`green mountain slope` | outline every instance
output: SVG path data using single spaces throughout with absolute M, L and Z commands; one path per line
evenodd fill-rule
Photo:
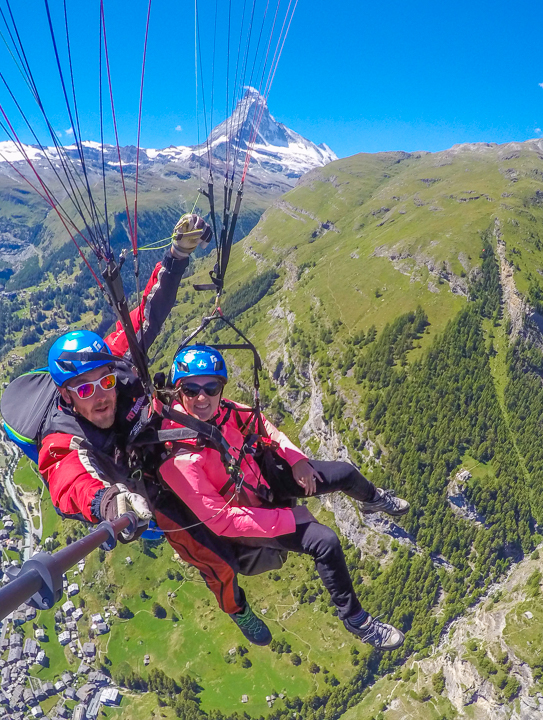
M 265 365 L 262 394 L 267 414 L 316 457 L 352 459 L 379 485 L 393 488 L 412 503 L 411 513 L 399 524 L 362 516 L 348 499 L 331 498 L 321 516 L 344 532 L 350 567 L 365 607 L 402 627 L 407 633 L 403 649 L 381 656 L 358 644 L 359 656 L 350 652 L 352 642 L 330 610 L 308 565 L 292 559 L 279 580 L 270 577 L 244 584 L 257 609 L 286 604 L 297 610 L 274 636 L 286 640 L 303 659 L 300 671 L 284 655 L 250 648 L 251 668 L 223 665 L 225 652 L 238 643 L 236 630 L 206 602 L 207 594 L 179 587 L 174 606 L 185 624 L 143 626 L 133 619 L 111 633 L 130 653 L 108 653 L 112 674 L 142 674 L 139 644 L 173 637 L 184 651 L 174 663 L 164 656 L 158 666 L 177 680 L 184 670 L 202 686 L 200 706 L 178 696 L 165 711 L 192 718 L 212 717 L 219 707 L 226 718 L 246 709 L 253 717 L 266 712 L 278 720 L 297 714 L 305 720 L 346 717 L 453 717 L 458 713 L 484 718 L 500 717 L 539 688 L 542 664 L 516 637 L 527 597 L 539 608 L 541 574 L 533 576 L 536 560 L 527 559 L 541 540 L 543 482 L 539 410 L 543 406 L 541 336 L 538 326 L 543 290 L 543 218 L 540 185 L 543 144 L 534 140 L 524 144 L 459 146 L 442 153 L 356 155 L 312 172 L 264 213 L 256 228 L 233 249 L 222 308 L 258 346 Z M 153 349 L 153 369 L 167 370 L 179 341 L 213 306 L 209 295 L 193 293 L 192 282 L 206 282 L 210 258 L 197 261 L 194 275 L 183 282 L 177 307 Z M 89 577 L 101 578 L 88 593 L 90 605 L 103 605 L 106 597 L 136 613 L 147 608 L 133 590 L 123 552 L 89 567 Z M 159 603 L 180 584 L 167 576 L 171 552 L 162 546 L 154 560 L 139 555 Z M 251 680 L 256 696 L 266 692 L 260 678 L 284 678 L 285 700 L 270 710 L 260 701 L 242 708 L 238 697 Z M 251 389 L 249 361 L 241 352 L 228 351 L 232 398 L 247 398 Z M 495 607 L 507 619 L 507 631 L 491 634 L 482 622 L 469 626 L 471 614 L 488 613 Z M 490 705 L 462 690 L 461 667 L 469 668 L 473 682 L 489 682 Z M 93 291 L 89 290 L 76 323 L 92 321 Z M 234 335 L 219 324 L 200 339 L 230 341 Z M 126 718 L 151 700 L 145 695 L 127 699 Z M 57 302 L 69 323 L 69 277 L 66 292 Z M 331 672 L 309 677 L 308 665 L 313 659 Z M 219 639 L 206 663 L 205 632 Z M 511 569 L 519 575 L 518 588 L 504 580 Z M 422 667 L 422 681 L 410 685 L 416 667 Z M 230 689 L 224 689 L 225 667 L 232 671 Z M 303 644 L 310 637 L 318 645 L 308 654 Z M 312 603 L 302 602 L 309 592 L 317 595 Z M 457 478 L 459 470 L 468 469 L 470 477 Z M 338 685 L 325 679 L 335 673 Z

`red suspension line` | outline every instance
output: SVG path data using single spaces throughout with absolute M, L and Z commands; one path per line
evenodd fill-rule
M 138 119 L 137 142 L 136 170 L 135 181 L 134 223 L 134 229 L 133 248 L 135 257 L 137 257 L 138 249 L 137 243 L 138 229 L 138 189 L 139 167 L 140 146 L 141 128 L 144 79 L 149 27 L 151 7 L 152 0 L 149 0 L 146 24 L 141 78 Z
M 253 136 L 247 150 L 241 182 L 244 183 L 250 161 L 251 153 L 255 144 L 259 126 L 263 115 L 264 105 L 267 101 L 272 84 L 290 27 L 298 2 L 298 0 L 296 0 L 285 32 L 281 44 L 281 38 L 286 21 L 289 13 L 292 0 L 290 0 L 282 27 L 279 36 L 278 42 L 271 65 L 264 91 L 264 102 L 261 106 L 257 122 L 253 131 Z M 281 46 L 279 50 L 279 43 Z

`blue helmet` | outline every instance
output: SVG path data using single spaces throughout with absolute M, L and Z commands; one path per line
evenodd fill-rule
M 87 330 L 79 330 L 67 333 L 58 338 L 49 350 L 48 359 L 48 367 L 50 375 L 57 386 L 62 386 L 66 381 L 99 367 L 108 364 L 109 360 L 101 359 L 94 361 L 81 361 L 77 360 L 59 361 L 62 352 L 76 352 L 80 351 L 102 353 L 107 353 L 111 355 L 111 351 L 103 339 L 95 333 Z
M 228 378 L 227 369 L 224 359 L 220 353 L 212 347 L 201 344 L 195 344 L 184 348 L 178 353 L 174 360 L 171 370 L 170 376 L 171 384 L 175 386 L 180 379 L 197 376 L 217 376 L 223 379 L 226 384 Z

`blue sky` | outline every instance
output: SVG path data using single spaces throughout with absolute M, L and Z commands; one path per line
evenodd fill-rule
M 452 4 L 426 2 L 380 2 L 300 0 L 269 98 L 270 111 L 276 118 L 315 142 L 326 142 L 339 156 L 387 150 L 440 150 L 461 142 L 505 142 L 543 136 L 543 68 L 540 33 L 543 17 L 543 4 L 536 2 L 459 2 Z M 142 145 L 149 148 L 196 143 L 198 134 L 195 117 L 194 2 L 153 0 L 144 102 Z M 134 144 L 147 0 L 104 0 L 115 97 L 121 144 Z M 94 0 L 69 0 L 70 25 L 78 101 L 85 138 L 99 140 L 98 87 L 98 2 Z M 30 0 L 12 5 L 49 118 L 63 142 L 68 142 L 70 123 L 63 102 L 42 0 Z M 217 0 L 223 14 L 219 16 L 214 68 L 216 83 L 213 125 L 224 119 L 227 107 L 223 97 L 226 56 L 225 0 Z M 210 105 L 215 0 L 199 0 L 202 55 L 208 112 Z M 0 67 L 42 139 L 45 135 L 42 121 L 4 47 L 0 49 Z M 0 101 L 23 139 L 31 142 L 31 136 L 1 88 Z M 56 28 L 62 30 L 61 0 L 50 0 Z M 243 0 L 232 0 L 233 27 L 239 27 Z M 114 142 L 110 121 L 106 123 L 106 141 Z M 265 0 L 256 0 L 257 12 L 265 5 Z M 200 140 L 206 134 L 200 120 Z

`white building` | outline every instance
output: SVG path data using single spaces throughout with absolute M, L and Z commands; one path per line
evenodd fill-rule
M 62 609 L 65 614 L 69 615 L 73 613 L 75 609 L 75 607 L 74 603 L 70 600 L 68 600 L 62 605 Z
M 73 583 L 69 585 L 67 589 L 67 593 L 68 597 L 74 596 L 75 595 L 79 593 L 79 586 L 77 583 Z
M 121 695 L 117 688 L 110 687 L 103 690 L 101 694 L 100 699 L 101 703 L 111 706 L 112 705 L 119 705 L 121 699 Z
M 70 636 L 70 632 L 66 631 L 64 631 L 59 634 L 58 639 L 60 644 L 62 645 L 66 645 L 70 642 L 71 638 Z
M 36 657 L 36 661 L 38 664 L 45 665 L 47 661 L 46 654 L 43 650 L 40 650 L 37 655 Z

